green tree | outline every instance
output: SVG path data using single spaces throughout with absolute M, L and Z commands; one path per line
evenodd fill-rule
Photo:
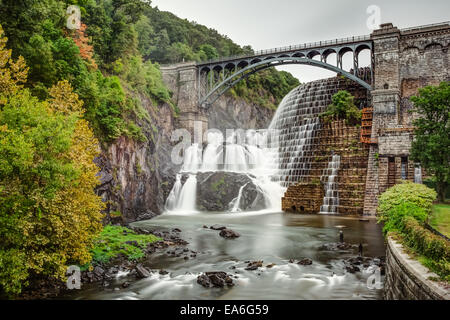
M 200 46 L 200 51 L 202 51 L 205 53 L 207 61 L 208 60 L 218 58 L 219 56 L 217 49 L 211 45 L 207 44 L 204 44 Z
M 334 120 L 343 120 L 345 119 L 347 123 L 356 124 L 361 121 L 361 112 L 354 103 L 354 98 L 347 90 L 341 90 L 332 96 L 332 103 L 328 106 L 327 110 L 320 115 L 323 120 L 327 122 Z
M 0 84 L 2 88 L 0 99 L 0 236 L 0 287 L 9 295 L 18 294 L 31 280 L 41 277 L 52 277 L 63 280 L 65 276 L 66 265 L 76 263 L 82 265 L 91 260 L 90 250 L 94 239 L 101 230 L 101 212 L 103 205 L 100 197 L 95 195 L 94 189 L 98 182 L 98 168 L 93 161 L 98 154 L 98 143 L 86 121 L 82 119 L 82 103 L 67 81 L 60 82 L 49 90 L 50 99 L 42 102 L 32 95 L 29 89 L 21 87 L 26 80 L 26 69 L 22 57 L 15 61 L 10 58 L 11 51 L 5 49 L 6 38 L 0 25 Z
M 450 82 L 446 81 L 437 86 L 429 86 L 419 89 L 419 94 L 410 99 L 414 104 L 412 111 L 417 113 L 419 117 L 413 121 L 415 138 L 412 143 L 411 154 L 412 159 L 419 162 L 427 171 L 435 176 L 439 202 L 440 201 L 444 202 L 446 190 L 450 181 Z

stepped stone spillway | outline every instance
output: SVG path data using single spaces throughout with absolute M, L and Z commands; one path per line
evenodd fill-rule
M 339 166 L 335 173 L 332 192 L 333 197 L 339 195 L 339 200 L 334 199 L 334 205 L 329 213 L 350 214 L 363 214 L 365 187 L 369 149 L 368 145 L 360 142 L 360 127 L 347 125 L 344 121 L 334 121 L 330 123 L 322 123 L 317 116 L 331 103 L 331 96 L 340 90 L 346 90 L 356 97 L 355 102 L 358 106 L 365 106 L 366 98 L 366 91 L 358 85 L 346 80 L 337 77 L 317 81 L 298 87 L 286 97 L 284 102 L 289 104 L 288 108 L 283 113 L 285 119 L 277 119 L 277 126 L 280 131 L 280 151 L 279 178 L 281 183 L 288 188 L 282 200 L 282 210 L 305 213 L 317 213 L 324 211 L 322 205 L 330 201 L 326 188 L 329 177 L 323 174 L 328 172 L 329 164 L 333 162 L 333 157 L 339 157 Z M 313 124 L 310 133 L 301 126 Z
M 338 77 L 310 82 L 300 86 L 291 91 L 283 100 L 280 105 L 269 128 L 278 132 L 279 153 L 278 174 L 275 178 L 286 188 L 296 183 L 308 181 L 308 177 L 319 143 L 319 135 L 322 125 L 318 117 L 320 113 L 324 112 L 331 102 L 332 95 L 341 90 L 346 90 L 356 97 L 355 102 L 358 106 L 366 101 L 366 90 L 360 86 L 347 79 Z

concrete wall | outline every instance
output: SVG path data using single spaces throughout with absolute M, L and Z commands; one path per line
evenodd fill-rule
M 194 129 L 194 124 L 197 120 L 202 123 L 202 132 L 208 129 L 208 121 L 204 111 L 198 105 L 198 71 L 195 62 L 189 62 L 160 67 L 163 79 L 166 84 L 173 93 L 173 97 L 180 111 L 177 128 L 184 128 L 190 130 L 192 134 Z
M 437 282 L 427 279 L 433 277 L 437 278 L 437 275 L 431 272 L 419 262 L 411 258 L 406 254 L 402 245 L 388 237 L 386 253 L 386 267 L 385 290 L 385 299 L 390 300 L 450 300 L 450 290 Z

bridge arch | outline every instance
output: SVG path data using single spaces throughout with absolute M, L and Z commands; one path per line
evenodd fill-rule
M 269 59 L 261 60 L 257 62 L 253 60 L 250 64 L 225 78 L 216 85 L 203 97 L 199 101 L 200 105 L 204 107 L 208 107 L 212 104 L 222 95 L 240 81 L 257 72 L 268 68 L 281 65 L 294 64 L 309 65 L 319 67 L 342 75 L 351 80 L 356 82 L 368 90 L 373 90 L 370 84 L 357 77 L 357 76 L 338 67 L 321 61 L 308 58 L 304 56 L 300 57 L 290 56 L 292 57 L 272 57 Z M 348 48 L 343 48 L 336 53 L 339 54 Z

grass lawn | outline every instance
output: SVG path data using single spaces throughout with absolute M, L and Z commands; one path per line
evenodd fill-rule
M 448 237 L 450 237 L 450 204 L 435 204 L 437 205 L 433 205 L 433 209 L 432 214 L 429 221 L 429 224 L 440 232 Z
M 92 251 L 93 255 L 93 261 L 98 262 L 105 263 L 121 254 L 125 255 L 130 260 L 138 260 L 146 255 L 145 254 L 144 250 L 149 243 L 155 242 L 161 239 L 153 235 L 136 234 L 135 232 L 125 227 L 117 226 L 107 225 L 96 240 Z

